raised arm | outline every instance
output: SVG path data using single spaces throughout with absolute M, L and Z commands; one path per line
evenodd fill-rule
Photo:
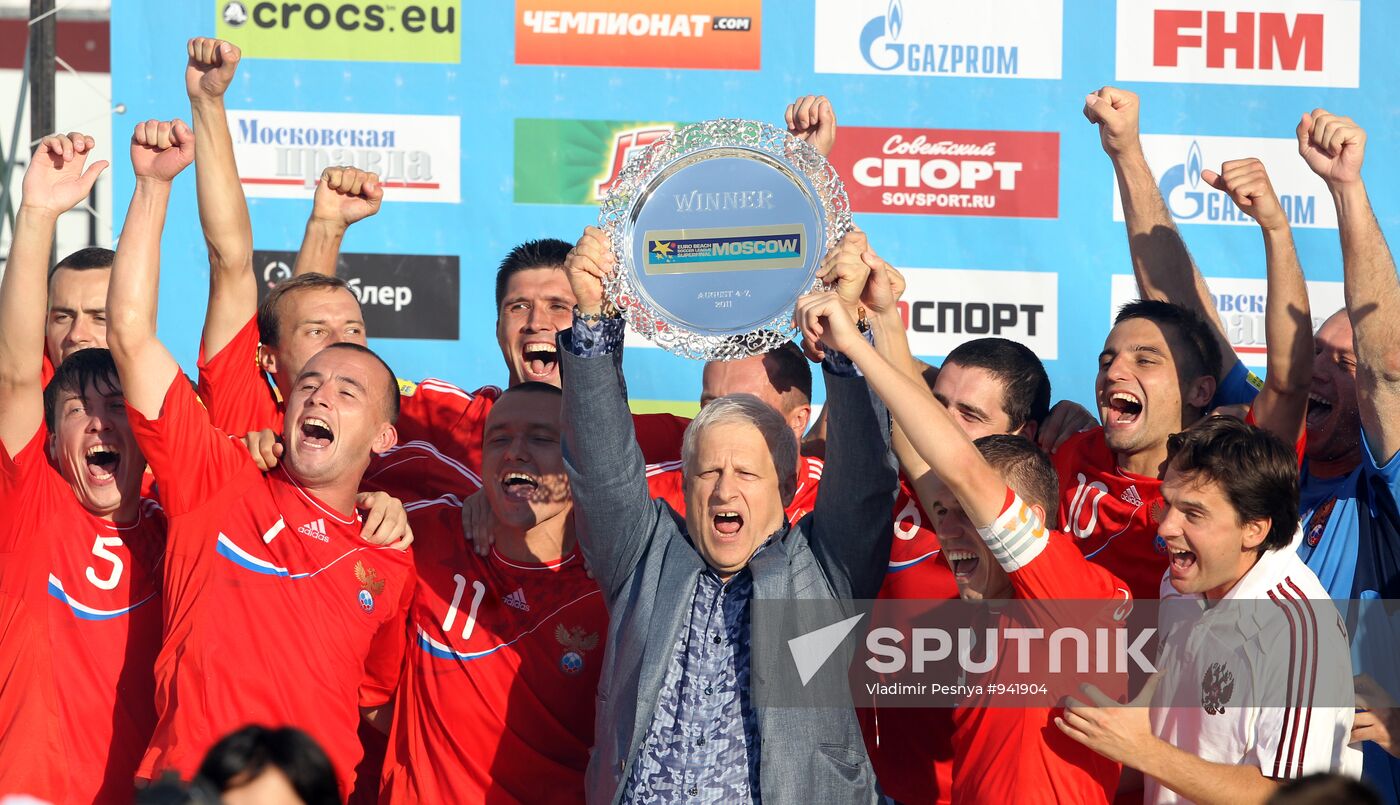
M 238 174 L 223 98 L 235 74 L 242 52 L 229 42 L 196 36 L 187 43 L 186 89 L 190 100 L 196 151 L 196 181 L 199 215 L 210 262 L 210 288 L 202 341 L 202 353 L 211 357 L 222 350 L 255 313 L 257 305 L 257 281 L 252 268 L 253 241 L 248 207 Z
M 976 525 L 993 523 L 1005 507 L 1006 484 L 957 425 L 944 407 L 935 400 L 922 383 L 909 377 L 871 346 L 858 331 L 832 292 L 817 292 L 803 297 L 798 301 L 796 317 L 806 339 L 819 339 L 848 357 L 860 369 L 870 386 L 884 402 L 895 421 L 930 468 L 960 500 L 966 513 Z M 903 324 L 897 321 L 897 313 L 887 312 L 871 325 L 878 344 L 881 334 Z M 829 467 L 823 475 L 824 488 L 828 481 Z
M 1142 150 L 1139 132 L 1139 100 L 1137 94 L 1118 88 L 1107 86 L 1087 96 L 1083 113 L 1089 121 L 1098 125 L 1102 147 L 1112 162 L 1120 192 L 1134 274 L 1141 298 L 1172 302 L 1195 310 L 1214 326 L 1224 359 L 1217 378 L 1223 380 L 1238 361 L 1214 306 L 1207 287 L 1171 217 L 1156 180 Z
M 151 120 L 137 125 L 131 143 L 131 159 L 136 178 L 136 186 L 119 241 L 108 292 L 108 340 L 128 404 L 148 419 L 159 418 L 164 397 L 180 367 L 156 335 L 156 313 L 158 296 L 160 244 L 173 179 L 194 160 L 194 135 L 182 121 L 162 122 Z
M 100 160 L 83 170 L 94 145 L 92 137 L 75 132 L 43 138 L 25 174 L 20 207 L 16 217 L 13 242 L 0 285 L 0 442 L 13 456 L 35 435 L 43 416 L 41 374 L 45 343 L 45 321 L 47 313 L 47 277 L 52 243 L 58 217 L 84 200 L 108 163 Z
M 1216 189 L 1228 194 L 1236 205 L 1259 224 L 1265 245 L 1267 286 L 1265 321 L 1267 352 L 1267 371 L 1263 387 L 1255 400 L 1253 410 L 1256 423 L 1292 445 L 1302 435 L 1313 369 L 1312 320 L 1304 273 L 1298 258 L 1288 219 L 1272 186 L 1264 166 L 1257 158 L 1226 161 L 1219 172 L 1202 170 L 1202 179 Z
M 574 328 L 558 333 L 563 395 L 563 451 L 579 526 L 579 541 L 588 563 L 610 602 L 642 556 L 662 511 L 650 498 L 643 457 L 636 441 L 621 368 L 623 328 L 620 318 L 607 318 L 591 323 L 579 318 L 603 315 L 603 278 L 611 272 L 614 259 L 600 229 L 589 226 L 564 262 L 577 302 Z
M 1392 256 L 1370 204 L 1361 174 L 1367 133 L 1351 120 L 1317 109 L 1303 117 L 1297 129 L 1300 152 L 1308 165 L 1326 181 L 1336 206 L 1343 262 L 1345 303 L 1353 329 L 1358 399 L 1363 430 L 1374 459 L 1385 465 L 1400 449 L 1400 284 Z
M 344 234 L 350 225 L 379 212 L 384 191 L 377 174 L 356 169 L 352 167 L 328 167 L 323 171 L 314 195 L 312 214 L 307 223 L 303 241 L 294 266 L 294 277 L 311 272 L 334 277 Z

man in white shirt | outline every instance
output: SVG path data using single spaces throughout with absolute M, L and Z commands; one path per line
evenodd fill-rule
M 1320 771 L 1360 777 L 1361 753 L 1348 745 L 1354 714 L 1350 659 L 1346 629 L 1320 582 L 1293 550 L 1298 504 L 1296 455 L 1275 436 L 1230 418 L 1214 417 L 1173 438 L 1162 490 L 1167 506 L 1159 520 L 1159 533 L 1166 543 L 1171 562 L 1163 582 L 1158 671 L 1133 706 L 1119 706 L 1091 687 L 1084 688 L 1090 704 L 1070 700 L 1058 726 L 1074 739 L 1146 776 L 1145 802 L 1262 803 L 1285 781 Z

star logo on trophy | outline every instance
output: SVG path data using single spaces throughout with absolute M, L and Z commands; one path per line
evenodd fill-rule
M 674 256 L 672 243 L 664 241 L 653 241 L 652 252 L 656 257 L 663 259 L 668 259 Z

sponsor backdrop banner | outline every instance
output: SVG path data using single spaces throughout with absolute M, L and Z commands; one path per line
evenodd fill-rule
M 1263 367 L 1264 252 L 1255 224 L 1200 179 L 1200 171 L 1243 156 L 1264 159 L 1294 227 L 1317 322 L 1341 305 L 1339 246 L 1331 197 L 1296 155 L 1294 129 L 1302 113 L 1320 107 L 1356 117 L 1372 135 L 1365 171 L 1383 228 L 1400 224 L 1400 124 L 1386 111 L 1400 107 L 1390 31 L 1400 29 L 1400 4 L 1357 0 L 939 0 L 500 0 L 301 0 L 113 0 L 113 97 L 128 110 L 112 121 L 119 140 L 140 120 L 189 115 L 183 84 L 185 41 L 214 33 L 240 44 L 246 55 L 227 97 L 231 133 L 251 209 L 260 283 L 274 281 L 292 263 L 310 210 L 311 188 L 324 166 L 347 163 L 381 172 L 387 189 L 381 213 L 349 229 L 340 266 L 364 306 L 374 344 L 403 378 L 442 377 L 470 388 L 507 379 L 494 338 L 493 271 L 512 246 L 535 237 L 574 239 L 595 220 L 598 196 L 631 156 L 679 125 L 723 116 L 781 122 L 785 104 L 807 93 L 829 95 L 842 125 L 832 160 L 846 182 L 855 218 L 881 255 L 907 272 L 910 287 L 900 306 L 915 352 L 933 364 L 966 339 L 996 334 L 1026 343 L 1045 359 L 1058 396 L 1090 404 L 1096 360 L 1114 308 L 1134 295 L 1116 182 L 1095 130 L 1081 115 L 1085 93 L 1116 83 L 1141 94 L 1145 154 L 1237 348 L 1251 367 Z M 193 371 L 208 284 L 190 170 L 179 180 L 165 236 L 161 331 L 188 371 Z M 642 408 L 679 407 L 699 399 L 700 367 L 629 337 L 628 387 Z M 114 187 L 117 232 L 133 185 L 124 148 L 117 148 Z

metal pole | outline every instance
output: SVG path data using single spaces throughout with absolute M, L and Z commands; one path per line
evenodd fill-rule
M 3 167 L 3 181 L 0 181 L 0 220 L 0 225 L 7 220 L 13 233 L 14 225 L 12 183 L 14 167 L 19 162 L 19 155 L 22 151 L 19 144 L 20 123 L 29 85 L 28 81 L 31 63 L 31 50 L 26 46 L 21 79 L 10 143 L 9 158 L 0 163 Z
M 56 17 L 54 13 L 54 0 L 30 0 L 30 16 L 31 22 L 29 34 L 31 115 L 30 126 L 30 141 L 34 143 L 55 130 L 55 67 L 56 45 Z

